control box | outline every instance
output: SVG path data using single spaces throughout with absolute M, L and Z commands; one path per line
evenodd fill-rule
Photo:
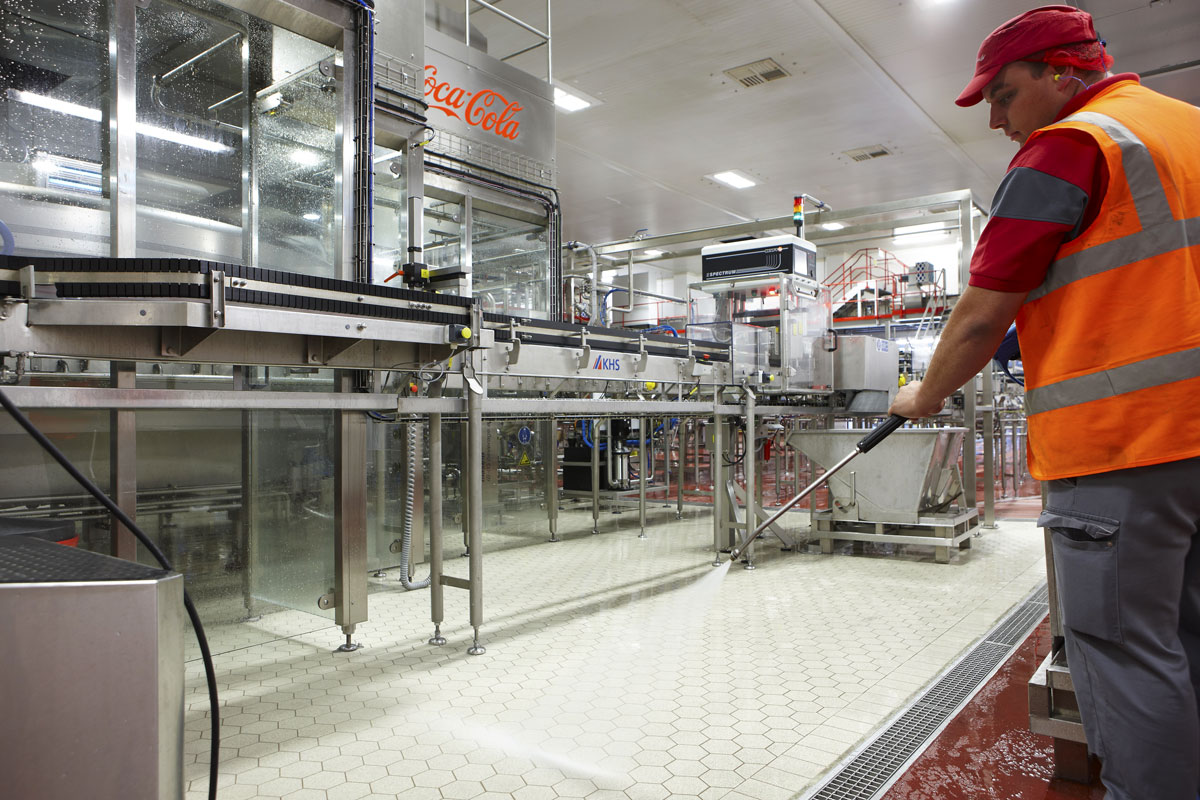
M 811 242 L 792 235 L 781 235 L 706 246 L 701 249 L 703 280 L 727 279 L 774 273 L 794 274 L 816 281 L 816 247 Z

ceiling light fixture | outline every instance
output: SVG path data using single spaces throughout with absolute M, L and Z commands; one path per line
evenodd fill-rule
M 309 221 L 318 221 L 321 219 L 321 215 L 319 213 L 311 212 L 302 215 L 302 219 Z
M 666 251 L 655 249 L 648 249 L 643 252 L 646 257 L 653 258 L 658 258 L 666 254 Z
M 710 175 L 712 179 L 736 189 L 743 189 L 752 187 L 758 184 L 756 182 L 738 171 L 725 171 Z
M 836 231 L 844 229 L 846 227 L 844 224 L 837 222 L 828 222 L 826 223 L 821 223 L 822 230 L 831 231 Z
M 554 101 L 556 106 L 564 111 L 569 113 L 581 110 L 590 107 L 592 103 L 574 94 L 556 86 L 554 89 Z

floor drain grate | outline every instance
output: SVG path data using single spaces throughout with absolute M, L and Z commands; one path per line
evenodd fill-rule
M 978 689 L 992 672 L 1003 663 L 1048 611 L 1047 587 L 1043 584 L 1022 603 L 1011 611 L 963 657 L 929 686 L 921 696 L 889 722 L 885 728 L 842 763 L 824 783 L 802 795 L 802 800 L 869 800 L 881 794 L 952 716 Z

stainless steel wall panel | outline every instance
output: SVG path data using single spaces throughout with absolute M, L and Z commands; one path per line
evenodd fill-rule
M 553 165 L 555 149 L 555 112 L 552 87 L 547 83 L 432 29 L 426 29 L 425 100 L 430 104 L 429 117 L 432 125 L 470 139 L 516 152 Z

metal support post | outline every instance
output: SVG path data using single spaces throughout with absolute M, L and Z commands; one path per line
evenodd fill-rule
M 558 508 L 558 457 L 557 436 L 558 426 L 556 418 L 552 417 L 545 423 L 545 434 L 543 442 L 543 464 L 546 476 L 545 489 L 545 494 L 551 543 L 561 541 L 557 536 Z
M 442 415 L 438 413 L 429 414 L 429 437 L 430 459 L 429 463 L 430 543 L 430 564 L 431 620 L 435 627 L 434 635 L 428 640 L 429 644 L 438 646 L 446 644 L 446 639 L 441 635 L 440 626 L 444 619 L 443 548 L 443 520 L 442 475 L 443 461 L 442 438 Z M 431 386 L 429 394 L 433 397 L 441 397 L 442 385 L 440 381 Z
M 340 652 L 349 652 L 361 648 L 352 638 L 357 623 L 367 621 L 367 569 L 366 438 L 367 418 L 359 411 L 336 411 L 335 416 L 335 564 L 335 621 L 343 630 L 347 641 L 336 649 Z M 353 373 L 345 371 L 338 374 L 339 389 L 349 392 Z
M 963 449 L 964 481 L 964 504 L 967 509 L 977 508 L 977 491 L 975 438 L 977 429 L 976 377 L 972 376 L 964 388 L 964 425 L 967 429 Z M 969 282 L 969 267 L 975 241 L 973 229 L 972 202 L 969 196 L 959 199 L 959 232 L 961 243 L 959 250 L 959 287 L 966 287 Z
M 984 407 L 982 418 L 984 470 L 984 504 L 983 527 L 995 529 L 995 436 L 994 432 L 996 416 L 992 365 L 990 361 L 983 371 L 982 392 Z
M 782 447 L 775 449 L 775 464 L 774 469 L 775 475 L 775 479 L 774 483 L 775 487 L 775 505 L 780 504 L 781 500 L 779 495 L 783 476 L 782 463 L 785 459 L 785 455 Z
M 1007 478 L 1008 470 L 1007 447 L 1007 438 L 1003 418 L 1001 418 L 999 436 L 998 434 L 999 446 L 998 450 L 1000 483 L 1000 498 L 1007 498 Z
M 465 421 L 460 424 L 460 495 L 462 502 L 462 509 L 459 516 L 463 545 L 463 551 L 460 557 L 467 557 L 469 553 L 469 540 L 468 535 L 470 515 L 472 506 L 482 502 L 482 497 L 471 497 L 468 476 L 468 466 L 470 462 L 467 426 Z
M 727 524 L 728 510 L 725 504 L 725 474 L 723 458 L 726 448 L 725 417 L 714 410 L 713 427 L 714 440 L 710 455 L 713 491 L 714 561 L 714 565 L 719 566 L 720 562 L 719 557 L 722 550 L 729 546 Z M 714 409 L 720 400 L 720 388 L 714 387 Z
M 755 501 L 758 496 L 758 482 L 756 458 L 755 431 L 756 398 L 754 393 L 748 386 L 744 391 L 745 435 L 745 448 L 742 460 L 745 478 L 745 534 L 748 538 L 757 526 L 757 511 Z M 754 560 L 754 544 L 752 540 L 744 552 L 746 563 L 744 569 L 749 570 L 755 569 Z
M 461 249 L 460 263 L 465 276 L 464 296 L 470 296 L 473 291 L 473 235 L 473 196 L 468 193 L 463 196 L 461 207 L 460 245 Z
M 473 643 L 467 652 L 472 655 L 484 654 L 485 648 L 479 644 L 479 629 L 482 624 L 483 606 L 482 564 L 483 488 L 483 454 L 482 387 L 474 376 L 473 368 L 467 381 L 468 431 L 468 450 L 467 469 L 469 492 L 473 497 L 469 513 L 468 537 L 469 559 L 468 575 L 470 599 L 470 623 L 473 629 Z
M 685 463 L 687 432 L 686 421 L 680 418 L 675 429 L 678 437 L 676 444 L 678 455 L 677 467 L 676 514 L 676 519 L 682 519 L 683 511 L 685 476 Z M 667 451 L 668 462 L 670 458 L 670 447 Z
M 108 82 L 108 103 L 103 104 L 103 136 L 107 137 L 108 183 L 110 218 L 110 253 L 117 257 L 134 257 L 136 253 L 136 177 L 137 121 L 136 66 L 137 1 L 133 0 L 115 0 L 111 5 L 108 48 L 109 58 Z
M 670 463 L 672 444 L 672 432 L 670 428 L 670 418 L 662 418 L 663 436 L 663 445 L 662 449 L 663 453 L 664 499 L 664 507 L 669 507 L 669 503 L 671 488 L 671 472 Z
M 591 453 L 591 482 L 592 500 L 593 534 L 599 534 L 598 522 L 599 518 L 599 483 L 600 471 L 599 448 L 598 420 L 594 418 L 591 422 L 591 438 L 592 442 Z M 610 452 L 609 457 L 613 457 Z
M 254 470 L 252 441 L 253 441 L 254 414 L 250 411 L 241 411 L 240 500 L 236 518 L 236 555 L 241 568 L 241 587 L 246 615 L 243 621 L 252 621 L 258 618 L 252 590 L 251 577 L 252 564 L 251 511 L 254 502 L 252 493 Z M 233 384 L 235 392 L 247 390 L 247 371 L 253 368 L 246 366 L 233 366 Z
M 648 441 L 646 434 L 647 418 L 641 417 L 639 421 L 639 444 L 638 448 L 639 474 L 639 521 L 640 529 L 639 538 L 643 539 L 647 538 L 645 531 L 646 523 L 646 493 L 648 460 L 646 456 L 646 449 Z
M 963 441 L 963 472 L 964 506 L 969 509 L 977 508 L 976 450 L 975 445 L 978 424 L 976 380 L 978 376 L 973 376 L 963 388 L 964 398 L 964 424 L 966 431 Z
M 137 451 L 136 428 L 136 412 L 131 410 L 115 410 L 110 412 L 110 459 L 111 493 L 117 506 L 136 522 L 137 516 L 137 482 L 136 469 Z M 113 516 L 110 520 L 110 555 L 130 561 L 137 561 L 137 542 L 133 534 Z M 131 362 L 111 362 L 110 371 L 112 387 L 118 389 L 134 389 L 136 382 L 135 364 Z

